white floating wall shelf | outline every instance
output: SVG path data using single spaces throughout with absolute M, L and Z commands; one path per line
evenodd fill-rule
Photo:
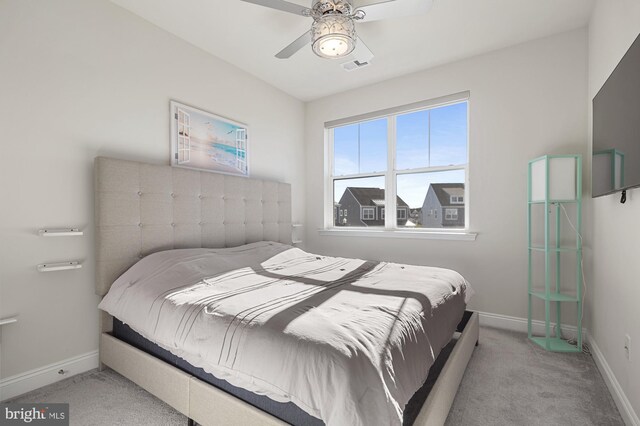
M 0 326 L 2 326 L 17 322 L 17 317 L 12 317 L 8 318 L 0 319 Z
M 38 271 L 43 272 L 49 272 L 67 270 L 78 269 L 82 268 L 82 264 L 77 261 L 72 261 L 68 262 L 54 263 L 41 264 L 37 266 Z
M 51 237 L 74 236 L 82 236 L 84 232 L 76 228 L 62 228 L 58 229 L 40 229 L 38 232 L 39 235 L 45 237 Z

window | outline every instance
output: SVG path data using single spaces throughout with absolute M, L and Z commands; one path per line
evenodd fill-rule
M 337 121 L 326 123 L 330 156 L 327 160 L 328 170 L 326 185 L 327 200 L 343 205 L 376 206 L 362 208 L 361 219 L 373 221 L 376 217 L 376 210 L 380 208 L 379 220 L 374 225 L 388 229 L 405 228 L 418 229 L 447 227 L 465 229 L 467 225 L 465 202 L 467 193 L 468 145 L 468 92 L 421 103 Z M 444 217 L 456 223 L 443 223 L 443 219 L 436 221 L 438 215 L 437 210 L 453 204 L 461 205 L 450 213 L 444 212 Z M 363 226 L 363 223 L 348 223 L 347 226 Z M 390 214 L 386 216 L 386 206 L 390 206 Z M 408 215 L 409 209 L 416 214 Z
M 365 220 L 374 220 L 375 218 L 375 209 L 372 207 L 363 207 L 362 210 L 362 219 Z
M 340 209 L 339 214 L 340 217 L 343 217 L 343 209 Z
M 458 209 L 452 209 L 448 208 L 446 209 L 445 210 L 445 219 L 448 220 L 458 220 Z

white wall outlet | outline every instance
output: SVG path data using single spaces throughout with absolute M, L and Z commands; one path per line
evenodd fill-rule
M 631 339 L 629 335 L 627 334 L 625 337 L 624 343 L 625 355 L 628 360 L 630 359 L 631 345 Z

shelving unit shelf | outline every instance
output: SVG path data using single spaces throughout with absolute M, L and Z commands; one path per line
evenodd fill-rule
M 574 247 L 552 247 L 546 248 L 542 246 L 530 246 L 529 248 L 530 250 L 539 251 L 549 251 L 556 252 L 554 251 L 563 252 L 574 252 L 578 250 L 578 248 Z
M 582 352 L 582 247 L 581 233 L 582 217 L 582 159 L 580 155 L 546 155 L 530 161 L 528 167 L 528 205 L 527 216 L 528 238 L 528 338 L 548 351 L 563 352 Z M 571 303 L 576 305 L 577 325 L 575 344 L 570 343 L 561 335 L 562 313 L 562 303 Z M 562 261 L 567 254 L 575 254 L 575 289 L 568 291 L 562 287 L 561 269 Z M 532 332 L 532 309 L 534 300 L 543 300 L 545 307 L 545 336 L 534 336 Z M 535 205 L 544 205 L 544 244 L 533 244 L 533 226 Z M 569 225 L 575 237 L 575 246 L 562 245 L 561 224 L 564 216 L 569 217 L 565 205 L 573 205 L 576 220 L 569 219 Z M 544 255 L 544 288 L 534 288 L 534 266 L 533 257 Z M 553 332 L 552 313 L 552 302 L 555 306 L 555 332 Z M 551 219 L 554 215 L 554 228 L 552 232 Z
M 545 292 L 540 292 L 530 291 L 529 294 L 540 299 L 545 300 L 548 298 L 551 301 L 577 302 L 577 296 L 567 295 L 562 293 L 558 293 L 554 292 L 547 295 Z
M 535 336 L 531 337 L 532 341 L 547 350 L 555 352 L 580 352 L 575 345 L 569 343 L 565 340 L 561 338 L 555 337 L 545 338 L 547 337 L 536 337 Z

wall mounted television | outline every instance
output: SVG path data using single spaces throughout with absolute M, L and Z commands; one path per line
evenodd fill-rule
M 592 165 L 592 197 L 597 197 L 623 191 L 622 203 L 626 198 L 626 189 L 640 186 L 640 36 L 638 36 L 593 100 L 593 142 Z

